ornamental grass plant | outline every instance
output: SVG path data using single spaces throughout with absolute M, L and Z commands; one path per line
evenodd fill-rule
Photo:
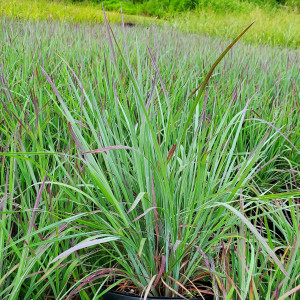
M 0 299 L 7 299 L 100 299 L 108 289 L 140 296 L 185 297 L 212 295 L 217 299 L 297 299 L 300 267 L 299 235 L 299 153 L 299 90 L 298 50 L 251 46 L 243 44 L 193 35 L 185 36 L 169 29 L 111 27 L 106 19 L 106 26 L 76 25 L 46 22 L 32 22 L 1 19 L 0 160 L 1 181 L 0 186 Z

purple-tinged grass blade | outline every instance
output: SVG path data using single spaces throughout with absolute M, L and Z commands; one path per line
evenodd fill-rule
M 158 221 L 158 217 L 157 206 L 155 193 L 154 180 L 153 176 L 152 174 L 151 183 L 152 193 L 153 201 L 154 215 L 155 223 L 156 239 L 156 259 L 158 258 L 159 246 L 159 232 Z
M 56 53 L 59 58 L 60 56 L 60 60 L 61 58 L 62 60 L 66 65 L 69 69 L 79 84 L 79 86 L 81 93 L 80 110 L 80 115 L 82 119 L 82 114 L 84 99 L 84 91 L 85 93 L 82 82 L 81 81 L 78 77 L 73 69 L 65 59 L 57 53 Z
M 261 119 L 257 119 L 253 118 L 254 119 L 246 119 L 249 120 L 258 121 L 264 123 L 268 125 L 272 128 L 284 138 L 299 154 L 300 152 L 300 151 L 286 136 L 276 127 L 271 123 L 267 121 Z
M 203 126 L 205 125 L 206 115 L 206 108 L 208 99 L 209 89 L 209 82 L 207 85 L 207 90 L 204 101 L 202 112 L 200 119 L 202 123 L 202 127 Z
M 255 236 L 264 247 L 267 252 L 273 259 L 276 263 L 280 270 L 288 277 L 289 277 L 284 267 L 274 252 L 270 247 L 265 240 L 260 234 L 257 230 L 247 218 L 241 213 L 233 207 L 229 205 L 226 203 L 221 203 L 219 202 L 218 204 L 223 206 L 234 213 L 249 229 Z
M 122 8 L 121 6 L 121 11 L 122 25 L 124 38 L 125 50 L 127 59 L 128 67 L 130 64 L 128 49 L 127 40 L 127 36 L 125 28 L 123 13 Z
M 35 124 L 35 130 L 37 130 L 39 119 L 39 112 L 38 101 L 34 91 L 33 89 L 31 92 L 31 95 L 33 102 L 35 110 L 35 117 L 36 115 Z
M 102 4 L 104 18 L 107 31 L 109 42 L 110 47 L 112 54 L 115 65 L 116 63 L 116 57 L 112 41 L 110 32 L 110 28 L 108 20 L 105 12 L 104 5 Z
M 152 85 L 151 91 L 148 99 L 146 105 L 146 110 L 148 111 L 150 104 L 151 103 L 154 91 L 157 79 L 158 72 L 156 70 Z M 155 53 L 154 57 L 156 65 L 157 65 L 157 52 L 158 54 L 157 47 L 157 43 L 155 27 L 153 27 L 154 43 Z
M 28 233 L 32 233 L 31 232 L 33 228 L 35 217 L 37 213 L 37 208 L 38 210 L 39 205 L 42 195 L 42 194 L 45 184 L 47 176 L 46 174 L 43 180 L 42 184 L 38 192 L 35 204 L 33 209 L 33 213 L 32 214 L 30 223 L 28 229 Z
M 166 163 L 168 164 L 172 158 L 176 149 L 177 145 L 176 143 L 174 146 L 173 144 L 173 146 L 169 152 L 167 158 L 167 162 Z
M 162 87 L 163 90 L 165 95 L 167 104 L 170 110 L 170 104 L 168 94 L 166 88 L 159 71 L 156 61 L 153 56 L 151 51 L 149 47 L 147 47 L 148 52 L 150 56 L 152 62 L 155 68 L 156 72 L 156 73 L 158 76 L 160 80 Z
M 146 106 L 145 106 L 147 111 L 149 110 L 150 104 L 152 100 L 155 87 L 157 79 L 157 72 L 155 72 L 155 75 L 153 80 L 152 87 L 149 97 L 147 101 Z
M 75 122 L 76 123 L 85 128 L 89 130 L 90 130 L 89 127 L 82 122 L 78 120 L 74 120 Z
M 172 249 L 173 254 L 177 249 L 181 242 L 181 240 L 176 240 L 176 241 Z
M 84 154 L 95 153 L 101 153 L 113 150 L 123 150 L 121 149 L 132 150 L 138 152 L 137 150 L 133 148 L 128 146 L 116 145 L 115 146 L 111 146 L 97 149 L 82 153 Z
M 5 202 L 8 198 L 8 193 L 7 195 L 8 189 L 8 184 L 9 172 L 9 168 L 7 168 L 6 177 L 5 182 L 4 195 L 2 199 L 0 199 L 0 212 L 2 212 L 4 208 Z M 0 217 L 0 221 L 2 218 L 2 214 Z
M 11 92 L 7 85 L 5 81 L 4 72 L 4 65 L 2 60 L 0 65 L 1 73 L 0 80 L 4 87 L 3 91 L 6 96 L 7 100 L 8 98 L 8 97 L 5 91 L 6 90 L 7 90 L 12 101 L 16 109 L 17 109 L 17 107 Z
M 72 138 L 80 151 L 83 152 L 84 152 L 84 148 L 83 146 L 76 135 L 69 121 L 68 124 L 68 128 Z
M 128 213 L 129 213 L 134 210 L 134 209 L 140 201 L 144 196 L 146 193 L 147 192 L 143 192 L 139 193 L 135 200 L 128 211 Z M 127 185 L 128 187 L 128 184 Z
M 165 268 L 166 261 L 166 257 L 167 256 L 163 255 L 161 261 L 160 269 L 155 281 L 153 285 L 153 288 L 155 288 L 161 278 Z
M 76 294 L 80 292 L 85 285 L 89 284 L 98 279 L 103 277 L 107 278 L 108 276 L 107 274 L 117 271 L 117 269 L 113 268 L 106 268 L 108 269 L 103 269 L 94 273 L 83 279 L 81 284 L 74 290 L 70 293 L 66 299 L 67 300 L 72 299 Z
M 210 265 L 209 262 L 208 258 L 204 251 L 198 246 L 195 246 L 195 247 L 199 252 L 200 250 L 200 252 L 204 259 L 205 264 L 210 272 L 212 273 L 212 270 Z
M 119 240 L 119 237 L 105 237 L 107 238 L 98 239 L 81 243 L 65 251 L 52 260 L 51 263 L 53 263 L 57 261 L 62 258 L 65 258 L 76 251 L 89 247 L 101 244 L 107 242 L 109 242 Z
M 186 121 L 186 125 L 185 125 L 181 139 L 180 144 L 184 142 L 186 132 L 189 126 L 197 106 L 199 102 L 205 88 L 207 84 L 215 69 L 224 57 L 229 51 L 237 42 L 250 28 L 254 23 L 253 21 L 246 29 L 244 29 L 242 33 L 236 38 L 233 41 L 223 52 L 215 62 L 211 68 L 210 69 L 204 80 L 199 87 L 199 91 L 191 110 Z M 196 92 L 196 91 L 197 90 L 193 91 Z
M 64 110 L 67 106 L 66 104 L 60 95 L 59 91 L 58 90 L 54 84 L 52 80 L 45 70 L 41 66 L 41 70 L 44 75 L 45 76 L 47 80 L 50 84 L 55 94 L 59 100 L 64 106 Z
M 137 221 L 144 216 L 150 212 L 151 210 L 156 209 L 158 208 L 156 207 L 152 207 L 150 208 L 149 208 L 143 213 L 133 220 L 132 222 L 136 222 Z
M 107 274 L 117 271 L 119 270 L 115 268 L 103 268 L 105 269 L 101 269 L 101 270 L 96 272 L 82 280 L 82 282 L 86 283 L 90 282 L 96 277 L 100 275 Z

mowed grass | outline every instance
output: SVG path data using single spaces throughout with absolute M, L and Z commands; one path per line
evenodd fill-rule
M 263 5 L 259 5 L 249 2 L 230 1 L 226 0 L 224 3 L 216 1 L 213 4 L 199 7 L 196 11 L 186 12 L 177 12 L 169 13 L 158 3 L 154 4 L 152 3 L 141 5 L 123 2 L 123 11 L 131 14 L 125 15 L 125 22 L 148 25 L 154 22 L 158 25 L 162 26 L 166 23 L 184 32 L 206 34 L 226 38 L 233 38 L 252 21 L 256 21 L 255 29 L 250 32 L 244 37 L 244 41 L 259 44 L 277 45 L 296 48 L 300 45 L 299 29 L 300 27 L 300 15 L 296 6 L 286 7 Z M 31 0 L 0 0 L 0 15 L 31 20 L 59 20 L 63 22 L 76 22 L 103 23 L 102 5 L 86 2 L 72 3 L 63 1 Z M 120 6 L 116 3 L 112 4 L 109 2 L 103 6 L 117 11 L 106 12 L 110 23 L 121 23 Z M 156 16 L 160 16 L 159 20 Z
M 165 259 L 164 280 L 174 290 L 184 294 L 176 282 L 188 285 L 187 274 L 196 285 L 199 279 L 208 291 L 225 299 L 297 299 L 300 267 L 299 200 L 300 191 L 299 56 L 298 50 L 251 46 L 240 41 L 228 54 L 214 72 L 193 115 L 189 118 L 199 86 L 210 67 L 227 45 L 226 41 L 194 34 L 183 34 L 169 28 L 125 28 L 112 26 L 116 42 L 103 25 L 74 24 L 58 22 L 11 20 L 3 17 L 0 21 L 1 55 L 0 118 L 0 299 L 69 299 L 78 295 L 80 299 L 101 299 L 103 274 L 112 273 L 110 280 L 119 282 L 127 279 L 141 291 L 147 287 L 151 279 L 160 270 L 159 262 Z M 100 239 L 99 245 L 71 252 L 68 258 L 51 261 L 82 241 L 86 242 Z M 163 282 L 157 285 L 164 289 Z

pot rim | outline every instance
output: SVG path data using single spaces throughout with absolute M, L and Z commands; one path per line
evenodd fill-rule
M 105 294 L 114 294 L 118 295 L 127 296 L 137 299 L 142 299 L 142 297 L 140 296 L 126 294 L 118 292 L 110 291 L 109 291 Z M 181 300 L 184 298 L 178 298 L 162 297 L 147 297 L 147 299 L 158 299 L 165 300 L 163 299 L 169 300 L 167 299 L 177 300 Z M 204 298 L 205 300 L 206 295 L 204 295 L 203 298 L 199 297 L 195 298 L 186 298 L 189 300 L 193 300 L 202 299 Z

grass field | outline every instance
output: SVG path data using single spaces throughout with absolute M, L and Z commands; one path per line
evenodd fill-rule
M 158 25 L 170 24 L 175 28 L 185 32 L 206 34 L 226 38 L 233 38 L 252 21 L 256 21 L 255 29 L 243 38 L 252 43 L 259 44 L 280 45 L 280 46 L 297 48 L 300 44 L 299 30 L 300 26 L 300 15 L 296 6 L 286 7 L 264 5 L 260 6 L 250 2 L 237 0 L 225 0 L 227 1 L 214 0 L 215 6 L 200 6 L 198 10 L 167 13 L 162 5 L 157 1 L 153 1 L 148 4 L 140 5 L 131 5 L 123 1 L 123 10 L 125 13 L 125 21 L 138 24 L 148 25 L 154 22 Z M 75 22 L 103 23 L 102 5 L 88 2 L 80 2 L 72 3 L 63 1 L 29 0 L 0 0 L 0 16 L 3 15 L 14 18 L 18 18 L 32 20 L 55 20 Z M 104 7 L 114 10 L 107 13 L 110 23 L 121 23 L 120 8 L 118 1 L 109 1 L 104 3 Z
M 195 292 L 197 286 L 221 299 L 298 299 L 300 284 L 300 216 L 299 205 L 300 189 L 299 50 L 266 46 L 256 46 L 240 41 L 229 52 L 215 70 L 201 98 L 197 89 L 212 65 L 228 44 L 226 40 L 195 34 L 185 34 L 169 27 L 132 27 L 112 26 L 114 36 L 104 25 L 37 20 L 28 15 L 29 20 L 1 17 L 0 23 L 0 299 L 100 299 L 105 285 L 105 276 L 121 290 L 125 281 L 139 293 L 148 288 L 152 295 L 177 295 L 173 291 L 188 296 L 182 285 Z M 256 34 L 255 24 L 242 38 Z M 150 289 L 155 278 L 159 279 L 155 288 Z M 28 8 L 24 5 L 24 17 Z

